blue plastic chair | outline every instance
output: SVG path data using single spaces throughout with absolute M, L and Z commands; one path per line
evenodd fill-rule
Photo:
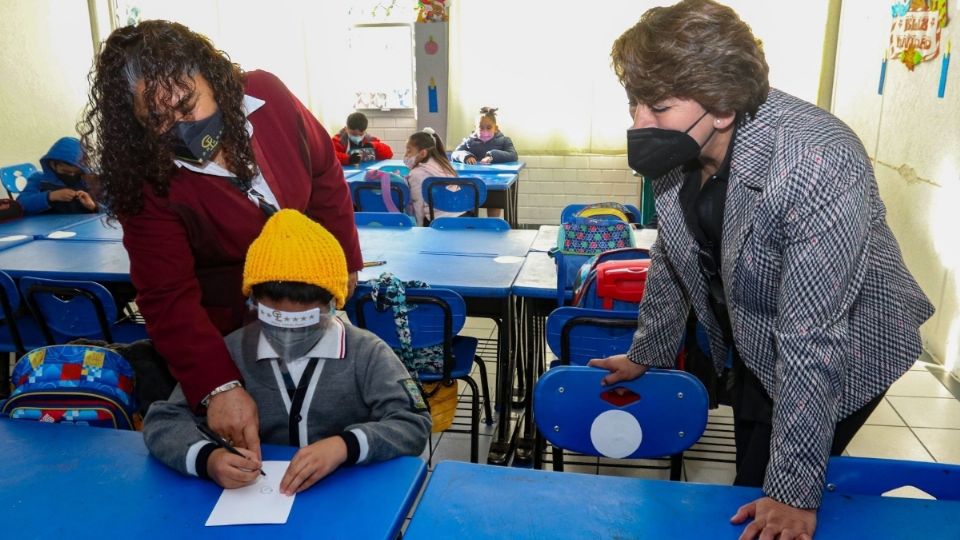
M 602 387 L 600 381 L 607 374 L 606 370 L 581 366 L 562 366 L 548 370 L 538 381 L 534 390 L 534 418 L 540 434 L 557 449 L 564 449 L 587 455 L 623 459 L 633 459 L 680 455 L 700 438 L 705 429 L 708 413 L 708 394 L 700 381 L 691 375 L 680 371 L 652 369 L 640 378 L 610 387 Z M 671 473 L 671 479 L 678 480 L 681 472 L 677 466 Z M 542 455 L 538 445 L 537 458 Z
M 355 212 L 355 222 L 357 226 L 382 227 L 410 228 L 415 225 L 415 220 L 410 216 L 402 213 L 386 212 Z
M 23 276 L 20 280 L 20 292 L 39 323 L 48 344 L 65 343 L 76 338 L 103 339 L 110 343 L 129 343 L 148 338 L 144 325 L 118 319 L 118 311 L 112 294 L 101 284 L 89 281 L 55 280 Z
M 879 496 L 888 491 L 905 486 L 914 486 L 941 500 L 960 500 L 960 465 L 884 459 L 836 456 L 829 459 L 826 474 L 826 490 L 842 494 Z
M 427 177 L 422 184 L 422 195 L 429 208 L 429 217 L 432 222 L 436 210 L 450 212 L 458 212 L 469 213 L 473 216 L 477 216 L 480 208 L 485 202 L 487 197 L 487 190 L 486 185 L 480 178 L 466 177 Z
M 388 212 L 381 193 L 380 183 L 373 181 L 356 181 L 348 183 L 356 212 Z M 402 212 L 410 201 L 410 194 L 408 185 L 401 179 L 391 179 L 390 188 L 392 199 L 397 208 Z
M 565 206 L 561 213 L 561 223 L 566 222 L 571 220 L 577 212 L 588 205 L 584 203 L 576 203 Z M 625 204 L 624 207 L 629 211 L 628 218 L 628 222 L 639 224 L 641 217 L 641 211 L 634 205 Z
M 558 306 L 565 306 L 567 293 L 573 290 L 578 275 L 582 267 L 593 255 L 578 255 L 564 254 L 560 251 L 555 251 L 554 256 L 557 266 L 557 294 Z M 616 260 L 649 259 L 649 251 L 639 248 L 623 248 L 603 252 L 597 256 L 597 262 Z
M 20 294 L 13 279 L 5 272 L 0 271 L 0 352 L 7 353 L 14 353 L 18 357 L 22 357 L 28 351 L 46 345 L 46 341 L 38 325 L 31 315 L 18 314 L 20 307 Z M 0 361 L 0 397 L 8 395 L 10 390 L 10 380 L 9 363 L 5 358 Z
M 477 338 L 456 335 L 464 327 L 466 316 L 466 305 L 462 297 L 451 289 L 407 288 L 406 301 L 409 306 L 408 319 L 412 348 L 420 348 L 442 344 L 444 351 L 443 373 L 418 373 L 420 380 L 424 382 L 448 382 L 454 380 L 463 380 L 471 388 L 472 398 L 470 433 L 471 437 L 471 462 L 479 462 L 479 442 L 480 390 L 470 374 L 474 362 L 479 366 L 487 425 L 492 424 L 492 414 L 489 396 L 489 388 L 485 363 L 476 353 L 478 344 Z M 370 294 L 370 288 L 366 285 L 359 287 L 355 299 L 356 326 L 372 331 L 394 349 L 400 349 L 392 308 L 379 312 Z
M 555 365 L 586 365 L 590 359 L 625 353 L 629 348 L 638 324 L 636 312 L 603 310 L 572 307 L 560 307 L 551 312 L 546 322 L 547 343 L 553 353 L 558 359 Z
M 499 231 L 506 231 L 510 230 L 510 226 L 508 222 L 500 218 L 458 217 L 438 217 L 431 222 L 430 227 L 435 229 L 458 230 L 464 230 L 475 229 Z
M 19 194 L 26 186 L 27 179 L 38 170 L 32 163 L 20 163 L 22 164 L 13 165 L 0 168 L 0 181 L 11 197 L 16 194 Z

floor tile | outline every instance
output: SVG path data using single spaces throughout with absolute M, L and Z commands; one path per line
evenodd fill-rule
M 889 403 L 887 399 L 883 399 L 874 411 L 868 418 L 864 424 L 868 425 L 906 426 L 903 420 Z
M 735 465 L 732 463 L 721 463 L 686 459 L 684 462 L 684 481 L 702 483 L 731 485 L 736 475 Z
M 936 461 L 941 463 L 960 464 L 960 430 L 953 430 L 922 428 L 914 428 L 913 431 Z
M 953 396 L 943 384 L 928 371 L 908 371 L 889 388 L 886 395 L 891 396 L 926 397 L 936 397 L 953 398 Z
M 887 399 L 893 407 L 905 421 L 908 426 L 915 427 L 960 429 L 960 401 L 953 398 L 926 398 L 891 396 Z
M 470 434 L 452 433 L 447 432 L 444 436 L 437 447 L 434 453 L 432 462 L 434 467 L 440 462 L 449 460 L 462 461 L 466 462 L 470 461 Z M 484 435 L 480 435 L 478 440 L 479 446 L 479 463 L 485 463 L 492 439 L 492 437 Z
M 850 456 L 913 460 L 918 461 L 934 461 L 923 445 L 910 429 L 906 427 L 864 425 L 846 448 Z

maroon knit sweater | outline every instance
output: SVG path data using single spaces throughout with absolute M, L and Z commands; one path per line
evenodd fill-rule
M 158 196 L 150 186 L 143 185 L 144 208 L 138 215 L 121 217 L 132 282 L 138 291 L 137 302 L 158 352 L 165 358 L 194 408 L 215 387 L 241 376 L 230 358 L 221 336 L 242 326 L 246 311 L 241 290 L 243 264 L 248 247 L 259 234 L 267 219 L 260 209 L 226 179 L 180 168 L 171 180 L 168 196 Z M 322 224 L 341 242 L 350 272 L 361 270 L 362 260 L 349 192 L 327 132 L 280 80 L 265 71 L 247 72 L 245 94 L 264 100 L 265 104 L 247 117 L 254 127 L 252 145 L 258 166 L 282 208 L 297 209 Z

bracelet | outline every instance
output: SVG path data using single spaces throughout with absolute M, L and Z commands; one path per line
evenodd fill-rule
M 207 407 L 211 398 L 218 394 L 240 387 L 242 387 L 242 383 L 237 380 L 232 380 L 217 387 L 212 390 L 206 397 L 202 399 L 200 403 L 203 407 Z

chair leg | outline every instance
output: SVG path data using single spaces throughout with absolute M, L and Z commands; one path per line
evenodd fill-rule
M 556 446 L 552 446 L 553 466 L 553 470 L 557 472 L 563 472 L 564 470 L 563 450 Z
M 493 424 L 493 418 L 487 370 L 486 369 L 485 363 L 479 356 L 475 356 L 474 361 L 478 364 L 483 395 L 484 413 L 486 417 L 485 423 L 489 426 Z
M 682 474 L 683 457 L 683 453 L 682 452 L 670 456 L 670 480 L 675 481 L 681 480 Z
M 534 428 L 535 433 L 534 436 L 534 449 L 533 468 L 540 471 L 543 467 L 543 454 L 545 450 L 545 441 L 539 430 L 539 429 Z
M 475 381 L 469 376 L 463 379 L 471 388 L 472 396 L 471 419 L 471 463 L 479 463 L 479 416 L 480 414 L 479 391 Z

